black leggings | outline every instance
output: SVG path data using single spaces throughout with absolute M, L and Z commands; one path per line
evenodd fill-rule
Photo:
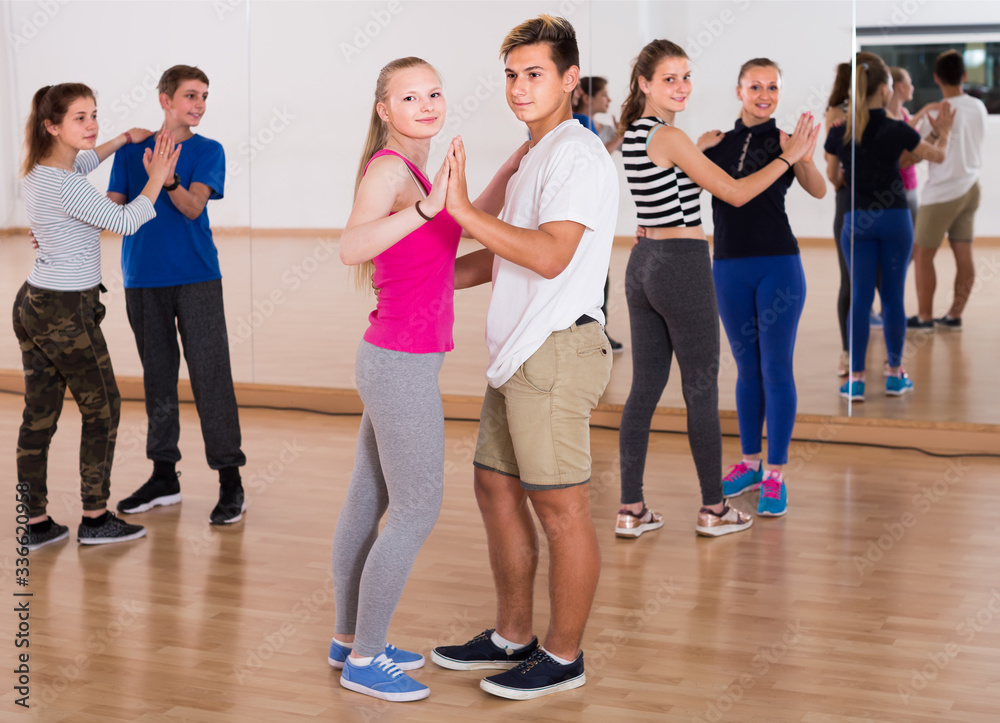
M 718 379 L 720 348 L 719 319 L 708 244 L 705 240 L 690 239 L 644 240 L 639 241 L 632 251 L 626 270 L 626 291 L 630 320 L 633 369 L 631 390 L 623 411 L 620 430 L 621 502 L 626 505 L 643 501 L 643 478 L 652 416 L 668 380 L 672 356 L 676 355 L 681 374 L 682 389 L 687 411 L 688 439 L 698 474 L 704 506 L 722 502 L 722 465 L 721 432 L 718 409 Z

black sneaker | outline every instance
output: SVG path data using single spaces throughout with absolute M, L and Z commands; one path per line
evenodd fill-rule
M 94 545 L 115 543 L 138 539 L 146 535 L 146 529 L 142 526 L 128 523 L 117 517 L 114 513 L 107 511 L 103 523 L 97 526 L 89 525 L 82 521 L 78 528 L 78 543 L 85 545 Z
M 907 319 L 906 325 L 907 329 L 915 329 L 925 331 L 934 331 L 935 322 L 931 320 L 924 321 L 920 320 L 918 316 L 912 316 Z
M 500 697 L 517 700 L 526 700 L 579 687 L 586 683 L 582 652 L 572 663 L 565 665 L 557 662 L 540 648 L 535 650 L 527 660 L 507 671 L 481 680 L 480 686 L 484 691 Z
M 622 353 L 624 348 L 622 344 L 608 336 L 608 340 L 613 354 L 617 354 Z
M 536 637 L 527 645 L 514 651 L 499 647 L 492 642 L 493 629 L 488 629 L 462 645 L 435 647 L 431 653 L 431 660 L 439 666 L 452 670 L 509 669 L 527 660 L 538 647 L 538 642 Z
M 154 474 L 135 493 L 117 503 L 117 511 L 126 514 L 135 514 L 144 512 L 157 506 L 167 506 L 181 503 L 181 496 L 179 484 L 180 472 L 168 477 L 159 477 Z
M 56 523 L 52 518 L 40 523 L 28 525 L 27 540 L 26 548 L 30 551 L 36 550 L 47 545 L 66 539 L 69 535 L 69 527 Z M 44 526 L 44 522 L 49 522 L 50 524 L 44 532 L 37 531 L 37 528 Z M 33 532 L 32 528 L 36 528 Z
M 934 319 L 934 325 L 942 326 L 955 331 L 961 331 L 962 327 L 962 322 L 961 318 L 955 318 L 945 315 L 946 316 Z
M 221 525 L 232 524 L 240 520 L 247 507 L 244 495 L 244 491 L 241 482 L 234 485 L 220 484 L 219 501 L 210 514 L 210 523 L 214 525 Z

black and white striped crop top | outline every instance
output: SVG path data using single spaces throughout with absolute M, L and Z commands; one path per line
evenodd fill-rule
M 628 186 L 637 208 L 638 225 L 648 227 L 685 227 L 700 226 L 700 198 L 701 188 L 696 184 L 676 165 L 668 169 L 655 165 L 647 155 L 648 142 L 659 126 L 665 125 L 664 121 L 655 117 L 643 117 L 631 124 L 625 134 L 623 143 L 621 147 Z

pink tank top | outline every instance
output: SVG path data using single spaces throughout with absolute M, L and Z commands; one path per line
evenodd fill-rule
M 380 348 L 411 353 L 434 353 L 450 351 L 454 348 L 453 335 L 454 311 L 453 303 L 455 259 L 462 229 L 444 209 L 431 220 L 425 223 L 373 259 L 374 267 L 373 284 L 378 290 L 376 309 L 369 316 L 370 325 L 363 338 Z M 389 150 L 382 150 L 373 155 L 371 160 L 384 155 L 395 155 L 403 160 L 429 194 L 432 185 L 420 170 L 402 155 Z
M 918 184 L 918 179 L 915 164 L 908 167 L 899 169 L 903 183 L 904 190 L 912 190 L 917 188 Z M 910 123 L 910 116 L 905 108 L 901 108 L 902 115 L 904 122 Z

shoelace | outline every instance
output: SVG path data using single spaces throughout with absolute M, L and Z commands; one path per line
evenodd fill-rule
M 742 463 L 732 466 L 727 474 L 723 479 L 723 481 L 734 481 L 739 477 L 748 472 L 753 472 L 746 464 Z
M 761 495 L 764 497 L 774 499 L 779 499 L 780 495 L 781 485 L 784 483 L 779 479 L 768 477 L 761 482 Z
M 517 666 L 516 669 L 520 674 L 525 674 L 533 668 L 537 664 L 549 658 L 546 652 L 540 648 L 537 648 L 528 658 Z
M 398 668 L 391 659 L 387 658 L 387 657 L 380 661 L 379 660 L 373 661 L 377 666 L 388 674 L 391 678 L 395 678 L 399 676 L 403 675 L 403 671 Z

